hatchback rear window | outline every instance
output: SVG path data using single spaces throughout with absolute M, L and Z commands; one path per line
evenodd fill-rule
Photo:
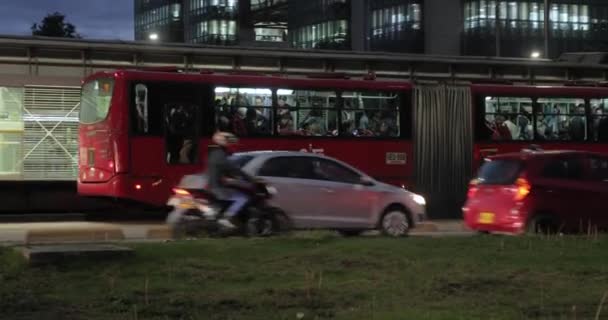
M 514 183 L 516 180 L 523 166 L 520 160 L 507 160 L 501 159 L 497 160 L 489 161 L 483 164 L 478 173 L 478 180 L 479 184 L 505 185 Z

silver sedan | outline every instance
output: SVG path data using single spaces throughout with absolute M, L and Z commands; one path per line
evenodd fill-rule
M 288 152 L 260 151 L 258 152 L 237 153 L 231 156 L 231 160 L 237 162 L 245 172 L 259 177 L 277 190 L 271 203 L 285 212 L 296 229 L 335 229 L 346 235 L 356 235 L 366 230 L 377 229 L 390 236 L 404 236 L 417 223 L 426 220 L 424 197 L 400 188 L 379 182 L 341 161 L 321 155 L 301 152 Z

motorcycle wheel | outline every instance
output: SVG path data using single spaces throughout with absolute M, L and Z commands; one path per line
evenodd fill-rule
M 203 232 L 207 231 L 205 223 L 202 219 L 196 219 L 188 218 L 190 213 L 183 213 L 178 220 L 170 224 L 170 228 L 173 239 L 182 239 L 186 238 L 199 237 Z M 191 213 L 195 216 L 199 213 Z
M 271 208 L 264 208 L 263 211 L 256 209 L 252 209 L 248 215 L 243 227 L 245 236 L 250 237 L 267 237 L 277 235 L 288 232 L 291 228 L 291 225 L 285 213 L 279 209 L 270 207 Z

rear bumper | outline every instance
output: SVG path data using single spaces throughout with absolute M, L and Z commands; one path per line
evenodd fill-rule
M 99 182 L 93 183 L 78 181 L 77 185 L 78 189 L 78 194 L 82 196 L 101 197 L 105 197 L 129 200 L 159 207 L 165 206 L 170 195 L 170 192 L 173 185 L 164 179 L 134 177 L 127 175 L 116 175 L 106 182 Z
M 471 230 L 483 232 L 496 232 L 514 234 L 522 234 L 526 231 L 527 212 L 520 209 L 514 208 L 507 212 L 499 212 L 494 215 L 492 221 L 488 221 L 482 217 L 482 212 L 465 206 L 463 209 L 463 213 L 465 225 Z

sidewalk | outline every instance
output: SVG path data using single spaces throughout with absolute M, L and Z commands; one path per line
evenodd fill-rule
M 0 224 L 0 243 L 7 245 L 23 245 L 69 243 L 90 243 L 132 241 L 159 241 L 171 239 L 171 232 L 166 224 L 159 222 L 141 222 L 113 223 L 91 222 L 32 222 L 30 223 L 10 223 Z M 466 230 L 461 221 L 438 221 L 436 222 L 427 222 L 418 226 L 410 232 L 412 236 L 465 236 L 472 233 Z

